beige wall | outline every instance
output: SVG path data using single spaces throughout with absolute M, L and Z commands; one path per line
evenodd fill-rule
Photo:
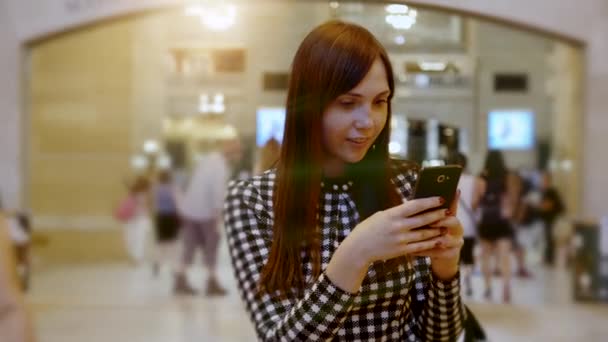
M 555 162 L 552 166 L 554 178 L 554 182 L 564 197 L 565 204 L 570 213 L 579 213 L 581 208 L 580 198 L 582 184 L 581 180 L 582 150 L 582 129 L 583 123 L 582 119 L 584 92 L 578 84 L 582 84 L 584 66 L 582 51 L 566 44 L 556 44 L 548 60 L 548 64 L 552 71 L 552 77 L 546 86 L 552 97 L 553 109 L 552 107 L 553 123 L 550 127 L 553 131 L 552 143 L 553 147 L 552 156 Z
M 58 39 L 49 40 L 37 45 L 31 52 L 31 69 L 32 77 L 28 89 L 30 108 L 29 150 L 28 157 L 30 173 L 29 184 L 29 202 L 39 224 L 51 228 L 65 228 L 65 218 L 84 220 L 91 218 L 108 217 L 114 204 L 107 199 L 117 200 L 124 191 L 122 183 L 128 169 L 129 155 L 131 151 L 132 103 L 132 22 L 114 22 L 108 25 L 97 26 L 75 32 Z M 112 220 L 106 220 L 106 225 L 113 225 Z

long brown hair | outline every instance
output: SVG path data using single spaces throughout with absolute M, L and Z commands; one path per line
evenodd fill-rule
M 391 106 L 390 101 L 394 92 L 394 83 L 392 67 L 385 49 L 369 31 L 358 25 L 337 21 L 330 21 L 316 28 L 303 40 L 293 60 L 286 106 L 286 117 L 284 137 L 279 161 L 277 165 L 277 177 L 273 199 L 274 211 L 273 241 L 268 260 L 261 274 L 260 285 L 262 291 L 285 294 L 293 290 L 300 291 L 307 285 L 303 270 L 303 251 L 312 264 L 313 277 L 317 278 L 321 271 L 321 255 L 320 236 L 317 213 L 321 192 L 323 148 L 322 141 L 322 115 L 329 104 L 339 96 L 356 87 L 364 78 L 377 58 L 381 60 L 385 68 L 391 93 L 389 97 L 387 123 L 363 160 L 348 167 L 349 176 L 354 182 L 353 193 L 361 219 L 399 203 L 400 198 L 391 182 L 388 147 L 390 135 Z

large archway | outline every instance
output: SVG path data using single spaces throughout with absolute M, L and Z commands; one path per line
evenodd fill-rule
M 29 122 L 37 131 L 30 131 L 27 170 L 31 177 L 23 180 L 30 195 L 28 201 L 40 215 L 38 225 L 58 232 L 68 228 L 73 236 L 85 226 L 95 232 L 116 226 L 110 215 L 111 208 L 122 194 L 122 180 L 129 174 L 129 157 L 148 138 L 159 138 L 160 125 L 166 106 L 162 99 L 167 88 L 157 70 L 163 68 L 163 60 L 146 61 L 151 55 L 164 56 L 166 47 L 162 42 L 168 22 L 162 13 L 179 12 L 182 7 L 166 4 L 161 8 L 101 12 L 97 18 L 88 17 L 88 21 L 73 21 L 72 26 L 33 38 L 27 43 L 31 50 L 32 81 L 27 90 L 39 99 L 28 106 L 31 115 Z M 429 110 L 430 104 L 422 102 L 404 110 L 444 117 L 451 125 L 464 126 L 474 134 L 470 144 L 482 146 L 474 149 L 475 172 L 485 150 L 487 112 L 497 103 L 512 108 L 517 102 L 505 102 L 491 93 L 490 74 L 501 68 L 527 70 L 525 65 L 505 63 L 507 58 L 490 58 L 494 66 L 485 72 L 483 88 L 488 89 L 483 96 L 489 99 L 480 102 L 473 97 L 454 106 L 447 102 L 442 105 L 433 104 L 438 110 Z M 580 133 L 572 114 L 580 111 L 580 101 L 576 102 L 575 88 L 569 87 L 561 90 L 562 119 L 544 128 L 546 132 L 566 127 L 570 129 L 565 150 L 560 151 L 559 161 L 576 167 L 561 177 L 563 182 L 569 184 L 574 209 L 578 203 L 580 188 L 577 184 L 580 176 Z M 518 103 L 546 113 L 552 111 L 540 98 L 544 92 L 544 76 L 534 77 L 535 90 Z M 574 38 L 569 37 L 554 54 L 558 64 L 580 63 L 580 51 L 570 43 Z M 281 93 L 270 94 L 260 90 L 255 77 L 246 81 L 245 93 L 253 94 L 267 105 L 281 105 Z M 536 29 L 531 34 L 539 38 L 524 44 L 524 49 L 534 49 L 534 44 L 563 36 Z M 536 167 L 530 153 L 512 156 L 516 166 Z M 289 58 L 288 53 L 274 62 L 276 71 L 288 70 Z M 462 113 L 473 113 L 470 117 L 450 122 L 450 110 Z M 289 10 L 290 5 L 282 1 L 266 1 L 269 5 Z M 581 77 L 558 68 L 561 80 Z M 344 4 L 375 4 L 381 9 L 387 2 L 375 1 L 349 2 Z M 248 127 L 239 127 L 250 134 L 254 123 L 247 119 L 238 121 Z M 292 12 L 285 22 L 302 18 L 302 9 Z M 47 103 L 49 95 L 63 93 L 59 102 Z M 442 12 L 461 14 L 470 12 L 439 7 Z M 253 113 L 258 105 L 248 100 L 243 103 Z M 297 35 L 289 39 L 295 40 L 308 29 L 305 22 Z M 54 201 L 58 196 L 73 193 L 62 202 Z M 262 63 L 263 57 L 255 57 L 248 64 Z M 58 233 L 57 241 L 66 241 L 65 234 Z M 535 57 L 536 65 L 544 63 L 543 57 Z M 425 4 L 421 7 L 436 10 L 438 6 Z M 506 22 L 493 22 L 492 27 L 500 27 Z M 520 32 L 527 27 L 514 26 L 515 32 Z M 295 42 L 278 49 L 290 50 Z M 62 78 L 66 81 L 55 84 L 51 81 Z M 42 148 L 52 154 L 39 154 Z M 310 15 L 311 20 L 324 20 Z M 96 173 L 108 166 L 107 172 Z M 145 120 L 155 117 L 156 123 Z M 60 243 L 64 252 L 70 250 Z M 546 143 L 552 143 L 549 133 Z M 72 80 L 78 80 L 79 84 L 71 84 Z M 316 5 L 328 6 L 323 1 Z M 36 76 L 47 75 L 36 81 Z M 80 119 L 82 126 L 74 125 Z M 136 59 L 143 62 L 135 66 Z M 97 181 L 91 184 L 90 176 Z

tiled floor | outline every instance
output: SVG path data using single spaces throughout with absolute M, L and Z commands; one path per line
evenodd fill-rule
M 40 269 L 34 279 L 34 287 L 28 298 L 35 314 L 37 333 L 40 342 L 155 342 L 250 341 L 255 339 L 252 328 L 237 296 L 232 274 L 224 252 L 221 270 L 221 278 L 230 289 L 230 295 L 221 299 L 207 299 L 201 296 L 193 298 L 176 298 L 170 294 L 171 276 L 168 270 L 164 270 L 158 278 L 153 277 L 150 267 L 133 268 L 127 265 L 95 265 Z M 482 280 L 476 277 L 474 282 L 475 296 L 466 301 L 482 322 L 490 337 L 490 341 L 608 341 L 608 305 L 594 305 L 575 303 L 570 299 L 570 280 L 566 271 L 548 271 L 536 268 L 534 280 L 514 280 L 513 305 L 503 305 L 498 302 L 500 286 L 496 286 L 496 302 L 488 303 L 481 299 Z M 204 272 L 193 272 L 192 277 L 197 284 L 203 284 Z

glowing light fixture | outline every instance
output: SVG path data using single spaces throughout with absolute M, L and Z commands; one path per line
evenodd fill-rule
M 208 4 L 204 1 L 197 1 L 186 7 L 185 14 L 189 16 L 196 16 L 200 17 L 201 23 L 205 25 L 208 28 L 214 31 L 222 31 L 226 30 L 234 25 L 236 21 L 237 9 L 235 5 L 231 4 L 218 3 L 216 4 Z
M 405 15 L 395 15 L 391 14 L 386 16 L 385 21 L 396 29 L 402 29 L 406 30 L 410 29 L 415 23 L 417 21 L 413 18 L 409 16 Z
M 410 9 L 407 5 L 399 4 L 392 4 L 385 7 L 386 12 L 388 13 L 385 18 L 385 21 L 394 28 L 400 30 L 408 30 L 416 23 L 416 19 L 418 14 L 416 10 Z
M 172 165 L 172 161 L 170 157 L 166 155 L 161 155 L 158 159 L 157 164 L 158 168 L 162 170 L 167 170 L 171 169 Z
M 406 40 L 406 39 L 403 35 L 399 35 L 395 37 L 394 41 L 397 45 L 401 45 L 405 44 Z
M 423 71 L 443 71 L 447 68 L 447 64 L 443 62 L 423 62 L 418 64 Z
M 389 153 L 392 154 L 399 154 L 401 151 L 402 153 L 402 147 L 400 143 L 394 141 L 389 143 Z
M 146 169 L 148 166 L 148 161 L 146 157 L 141 155 L 136 155 L 131 158 L 131 167 L 135 170 L 140 171 Z
M 406 5 L 400 4 L 390 4 L 385 7 L 386 11 L 391 14 L 407 14 L 409 9 L 410 8 Z
M 199 112 L 202 114 L 214 113 L 215 114 L 221 114 L 225 112 L 226 108 L 224 102 L 224 96 L 222 93 L 218 93 L 213 96 L 213 101 L 210 100 L 210 96 L 205 93 L 200 95 L 199 100 Z
M 158 152 L 159 150 L 159 143 L 155 140 L 148 140 L 144 142 L 143 147 L 143 151 L 148 154 L 154 154 Z

